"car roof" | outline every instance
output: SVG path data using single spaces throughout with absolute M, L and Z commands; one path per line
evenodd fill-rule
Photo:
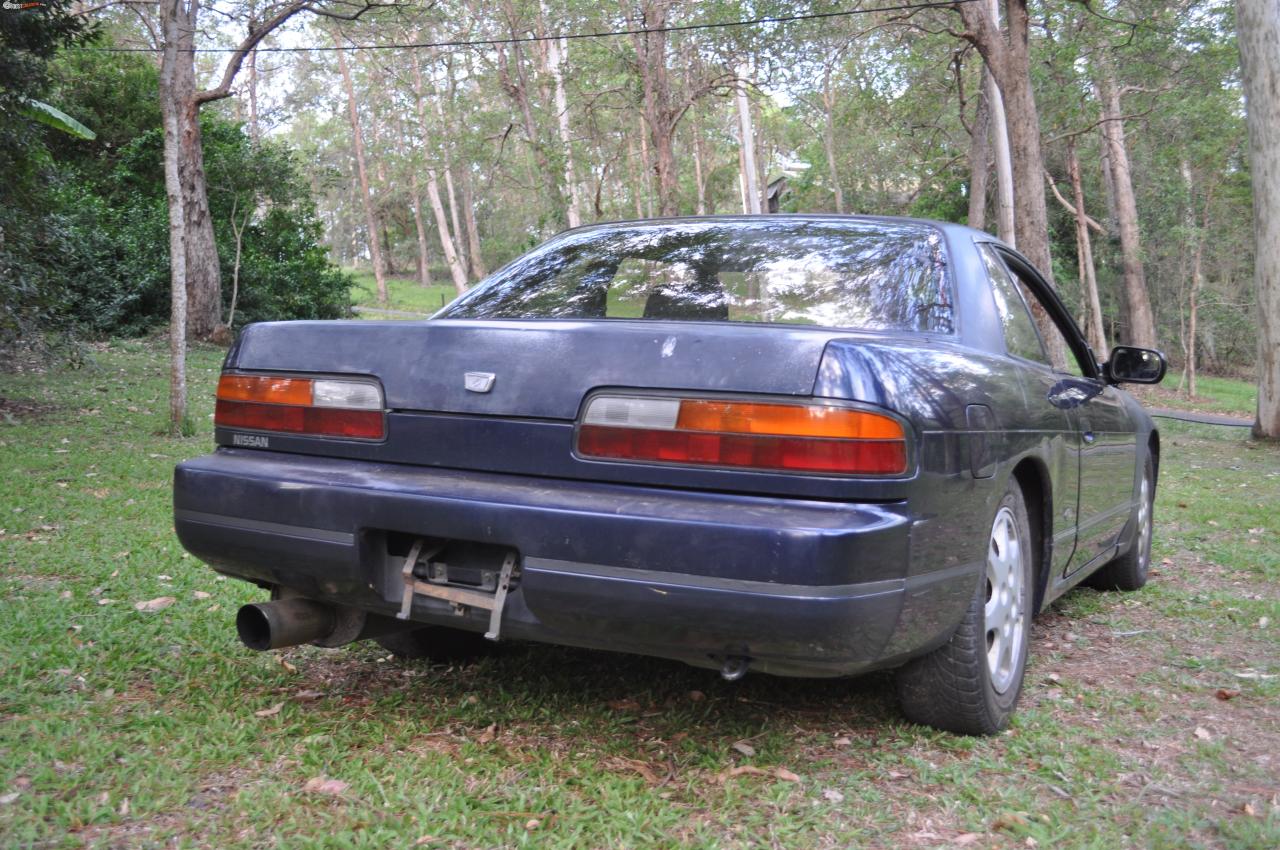
M 794 221 L 818 221 L 830 223 L 849 222 L 877 222 L 895 224 L 908 224 L 931 227 L 941 230 L 949 237 L 965 237 L 982 241 L 1001 242 L 997 238 L 987 232 L 957 223 L 916 217 L 858 214 L 814 213 L 770 213 L 756 214 L 692 215 L 615 220 L 592 223 L 561 231 L 567 233 L 582 232 L 619 226 L 672 224 L 710 222 L 741 223 L 754 223 L 771 220 Z

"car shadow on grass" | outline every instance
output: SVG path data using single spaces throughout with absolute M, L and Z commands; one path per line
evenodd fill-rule
M 518 726 L 534 737 L 559 736 L 598 738 L 612 749 L 630 749 L 644 741 L 694 739 L 702 750 L 726 750 L 742 740 L 763 740 L 762 756 L 771 737 L 876 736 L 900 721 L 890 672 L 876 672 L 855 678 L 803 679 L 751 674 L 736 682 L 724 681 L 716 671 L 694 668 L 680 662 L 626 654 L 512 642 L 493 655 L 471 663 L 450 666 L 389 658 L 374 645 L 313 657 L 302 668 L 308 688 L 318 689 L 337 704 L 361 704 L 399 712 L 419 725 L 419 732 Z

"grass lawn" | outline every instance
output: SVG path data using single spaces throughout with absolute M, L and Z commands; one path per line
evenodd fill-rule
M 433 314 L 455 298 L 457 294 L 446 273 L 443 277 L 438 272 L 434 273 L 433 281 L 443 281 L 447 285 L 433 285 L 429 287 L 422 287 L 416 278 L 403 278 L 395 277 L 387 279 L 388 303 L 384 305 L 378 302 L 376 282 L 372 271 L 362 270 L 347 270 L 356 279 L 351 291 L 352 300 L 357 306 L 416 313 L 427 315 Z M 373 318 L 398 318 L 373 316 Z
M 1237 379 L 1203 376 L 1197 377 L 1197 395 L 1193 398 L 1177 390 L 1179 374 L 1171 372 L 1160 385 L 1134 388 L 1134 393 L 1150 406 L 1211 413 L 1237 415 L 1252 419 L 1257 414 L 1257 383 Z
M 2 848 L 659 847 L 1276 848 L 1280 835 L 1280 447 L 1247 442 L 1241 430 L 1164 423 L 1165 456 L 1157 508 L 1156 573 L 1148 590 L 1130 595 L 1075 591 L 1037 621 L 1026 691 L 1013 729 L 992 739 L 964 739 L 908 725 L 899 718 L 884 673 L 851 682 L 781 680 L 754 674 L 735 684 L 675 663 L 541 646 L 519 646 L 470 667 L 395 662 L 374 644 L 256 654 L 238 645 L 232 621 L 237 605 L 266 595 L 185 558 L 170 528 L 170 475 L 174 462 L 210 449 L 210 399 L 222 351 L 196 350 L 189 375 L 199 432 L 186 440 L 160 437 L 166 390 L 164 353 L 139 341 L 102 346 L 89 367 L 71 373 L 0 375 L 0 844 Z M 173 603 L 154 611 L 135 611 L 135 603 L 170 597 Z

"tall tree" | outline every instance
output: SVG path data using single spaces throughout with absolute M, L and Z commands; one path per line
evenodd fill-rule
M 164 127 L 164 159 L 170 220 L 172 318 L 183 319 L 170 327 L 171 373 L 170 431 L 177 433 L 186 426 L 185 355 L 188 333 L 197 338 L 212 338 L 221 327 L 221 287 L 220 266 L 208 199 L 199 115 L 202 105 L 230 97 L 235 79 L 247 58 L 269 34 L 303 11 L 350 20 L 358 17 L 371 6 L 364 0 L 357 6 L 343 4 L 352 14 L 319 9 L 311 0 L 292 0 L 274 5 L 251 18 L 245 35 L 231 53 L 215 86 L 198 91 L 195 64 L 195 35 L 199 28 L 200 0 L 158 0 L 160 68 L 159 90 Z
M 1106 164 L 1110 171 L 1110 187 L 1114 194 L 1117 227 L 1122 250 L 1124 287 L 1129 325 L 1128 343 L 1145 347 L 1156 347 L 1157 335 L 1144 270 L 1139 220 L 1130 160 L 1125 138 L 1120 88 L 1106 60 L 1100 59 L 1100 73 L 1097 85 L 1098 96 L 1101 104 L 1101 131 L 1107 151 Z
M 1255 251 L 1255 275 L 1259 320 L 1258 407 L 1254 433 L 1261 438 L 1280 439 L 1280 0 L 1236 0 L 1237 37 L 1240 49 L 1250 142 L 1250 165 L 1253 188 Z
M 337 62 L 346 95 L 348 116 L 352 135 L 353 153 L 357 168 L 361 200 L 367 225 L 368 236 L 367 241 L 376 282 L 379 303 L 386 304 L 388 299 L 386 279 L 386 268 L 381 245 L 379 223 L 374 207 L 366 159 L 363 133 L 357 106 L 355 91 L 349 66 L 336 34 L 332 38 L 336 49 Z
M 457 292 L 461 294 L 467 290 L 467 275 L 455 241 L 456 233 L 451 233 L 448 220 L 440 194 L 438 171 L 434 165 L 427 165 L 426 170 L 428 199 L 432 209 L 442 250 Z M 422 143 L 428 157 L 433 156 L 433 139 L 426 110 L 426 89 L 417 52 L 411 51 L 410 58 L 413 76 L 413 87 L 416 111 Z
M 979 50 L 1000 91 L 1006 114 L 1012 159 L 1016 243 L 1018 248 L 1052 282 L 1052 269 L 1043 173 L 1039 119 L 1030 70 L 1030 18 L 1026 0 L 1005 0 L 1005 29 L 1001 28 L 991 9 L 983 3 L 971 2 L 958 7 L 966 28 L 963 36 Z M 1067 356 L 1059 335 L 1047 332 L 1044 336 L 1055 364 L 1065 363 Z M 1037 303 L 1032 305 L 1037 320 L 1042 326 L 1049 320 Z

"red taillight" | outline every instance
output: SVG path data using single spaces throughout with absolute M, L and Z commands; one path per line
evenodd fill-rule
M 901 475 L 908 470 L 906 438 L 902 425 L 893 417 L 868 411 L 830 405 L 614 396 L 595 396 L 588 404 L 578 430 L 577 451 L 582 456 L 608 459 L 805 472 L 874 475 Z
M 322 436 L 368 439 L 382 439 L 385 432 L 382 391 L 380 387 L 371 381 L 248 375 L 223 375 L 219 383 L 215 412 L 216 426 Z

